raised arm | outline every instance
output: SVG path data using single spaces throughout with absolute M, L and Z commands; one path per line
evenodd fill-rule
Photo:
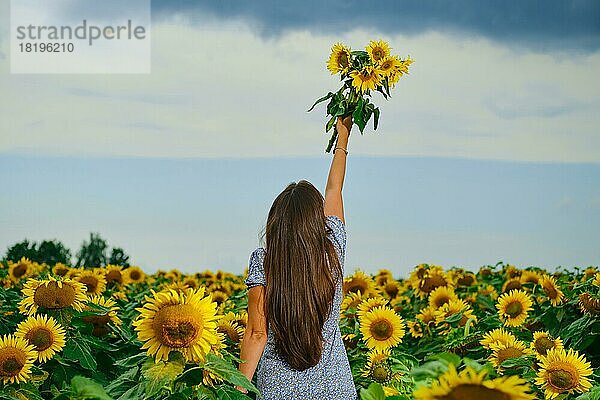
M 338 135 L 336 145 L 333 151 L 333 159 L 330 168 L 325 191 L 324 208 L 325 215 L 333 215 L 337 216 L 345 223 L 343 206 L 342 191 L 344 181 L 346 165 L 346 152 L 340 149 L 347 150 L 350 131 L 353 123 L 351 115 L 344 118 L 338 117 L 336 124 L 336 128 Z

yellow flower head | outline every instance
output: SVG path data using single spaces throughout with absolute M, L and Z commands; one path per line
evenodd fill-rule
M 390 55 L 391 48 L 388 43 L 382 40 L 374 41 L 376 40 L 371 40 L 367 46 L 366 50 L 372 63 L 380 63 L 384 61 L 384 59 Z
M 508 293 L 505 293 L 499 297 L 496 306 L 498 310 L 500 318 L 506 326 L 519 326 L 523 324 L 528 317 L 528 313 L 532 308 L 533 303 L 529 295 L 524 290 L 512 290 Z
M 544 275 L 540 280 L 540 284 L 549 300 L 553 306 L 558 306 L 562 301 L 564 297 L 563 293 L 557 284 L 554 278 L 548 275 Z
M 340 43 L 337 43 L 332 46 L 330 55 L 329 59 L 327 63 L 327 67 L 331 74 L 335 74 L 341 72 L 342 74 L 348 72 L 348 71 L 352 64 L 352 57 L 350 48 Z
M 352 86 L 360 93 L 365 93 L 370 90 L 374 90 L 381 85 L 383 74 L 381 70 L 376 66 L 365 66 L 360 70 L 352 70 L 349 75 L 353 78 L 352 82 Z
M 402 318 L 389 308 L 380 306 L 363 315 L 360 321 L 360 329 L 367 346 L 371 349 L 375 349 L 384 350 L 400 344 L 405 333 L 404 328 L 404 322 Z
M 58 310 L 70 308 L 78 311 L 82 311 L 87 300 L 85 284 L 66 278 L 58 280 L 49 275 L 47 280 L 43 280 L 29 279 L 25 284 L 22 290 L 23 298 L 19 304 L 19 310 L 27 315 L 32 315 L 38 312 L 39 308 L 46 310 Z
M 45 362 L 51 359 L 56 353 L 61 351 L 65 345 L 65 330 L 54 318 L 43 315 L 30 316 L 18 325 L 15 333 L 15 337 L 22 338 L 26 340 L 28 344 L 32 345 L 37 354 L 38 361 Z
M 0 379 L 4 384 L 26 382 L 29 377 L 34 362 L 38 356 L 33 345 L 28 344 L 25 339 L 11 335 L 5 335 L 0 337 Z
M 552 399 L 561 394 L 566 394 L 583 393 L 587 391 L 592 387 L 592 383 L 588 377 L 593 373 L 590 362 L 587 361 L 585 357 L 572 349 L 567 351 L 563 348 L 553 348 L 548 350 L 546 356 L 540 357 L 539 367 L 535 383 L 544 391 L 546 399 Z
M 141 314 L 133 323 L 137 332 L 139 340 L 143 342 L 142 349 L 147 349 L 148 355 L 155 356 L 155 361 L 168 360 L 168 356 L 171 351 L 180 351 L 188 362 L 203 362 L 207 353 L 211 351 L 211 346 L 220 341 L 217 329 L 217 304 L 211 300 L 210 296 L 205 296 L 205 290 L 202 286 L 200 289 L 187 289 L 184 293 L 172 290 L 160 292 L 151 291 L 153 296 L 151 297 L 146 296 L 144 306 L 136 309 Z
M 543 331 L 538 331 L 533 333 L 533 339 L 530 345 L 531 349 L 541 356 L 545 356 L 550 349 L 557 348 L 563 348 L 563 344 L 561 338 L 555 338 L 547 332 Z
M 489 349 L 498 345 L 502 345 L 510 343 L 512 340 L 516 340 L 516 337 L 510 332 L 506 331 L 502 328 L 497 328 L 485 334 L 480 342 L 480 343 L 484 348 Z
M 479 373 L 469 366 L 458 374 L 454 365 L 450 364 L 448 370 L 444 374 L 434 381 L 431 387 L 421 386 L 414 391 L 413 395 L 416 400 L 445 400 L 449 399 L 472 400 L 492 399 L 513 400 L 534 400 L 534 395 L 529 393 L 530 388 L 525 380 L 517 376 L 511 376 L 492 379 L 487 379 L 487 370 L 483 369 Z

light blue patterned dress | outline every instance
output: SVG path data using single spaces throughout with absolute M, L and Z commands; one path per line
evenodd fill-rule
M 273 333 L 269 328 L 267 343 L 258 364 L 256 374 L 256 385 L 264 400 L 357 400 L 357 395 L 346 351 L 342 340 L 339 326 L 340 310 L 343 295 L 342 288 L 342 279 L 338 279 L 331 313 L 323 326 L 324 349 L 321 359 L 318 364 L 303 371 L 292 370 L 284 359 L 278 356 L 275 350 Z M 328 229 L 327 236 L 333 243 L 343 269 L 346 244 L 346 232 L 344 224 L 338 216 L 326 216 L 326 224 Z M 245 281 L 248 288 L 259 285 L 265 285 L 265 278 L 263 266 L 265 250 L 262 246 L 251 252 L 248 276 Z

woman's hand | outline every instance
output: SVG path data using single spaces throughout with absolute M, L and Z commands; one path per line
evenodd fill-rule
M 338 117 L 336 123 L 336 129 L 339 135 L 341 133 L 350 135 L 349 134 L 353 124 L 352 115 L 351 113 L 350 115 L 349 115 L 342 119 L 342 117 Z

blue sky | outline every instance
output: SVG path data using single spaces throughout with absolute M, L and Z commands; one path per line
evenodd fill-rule
M 0 195 L 0 250 L 26 237 L 35 240 L 58 238 L 74 249 L 94 230 L 116 245 L 124 247 L 136 262 L 148 270 L 176 267 L 190 272 L 206 268 L 240 271 L 246 266 L 274 197 L 291 181 L 306 178 L 322 189 L 331 157 L 323 152 L 327 138 L 323 133 L 324 107 L 305 113 L 316 97 L 336 88 L 339 82 L 324 69 L 331 45 L 339 40 L 357 49 L 378 38 L 389 40 L 395 54 L 415 58 L 410 75 L 402 78 L 390 101 L 373 99 L 383 112 L 379 129 L 351 136 L 345 195 L 348 230 L 347 270 L 359 267 L 372 272 L 384 267 L 404 276 L 418 262 L 473 267 L 502 260 L 519 265 L 582 266 L 600 263 L 600 202 L 600 83 L 596 77 L 600 66 L 600 4 L 594 1 L 498 2 L 464 1 L 378 2 L 361 11 L 359 2 L 231 2 L 153 1 L 152 73 L 147 75 L 13 75 L 8 72 L 8 20 L 0 18 L 0 180 L 4 189 Z M 6 1 L 0 5 L 0 15 L 9 16 Z

